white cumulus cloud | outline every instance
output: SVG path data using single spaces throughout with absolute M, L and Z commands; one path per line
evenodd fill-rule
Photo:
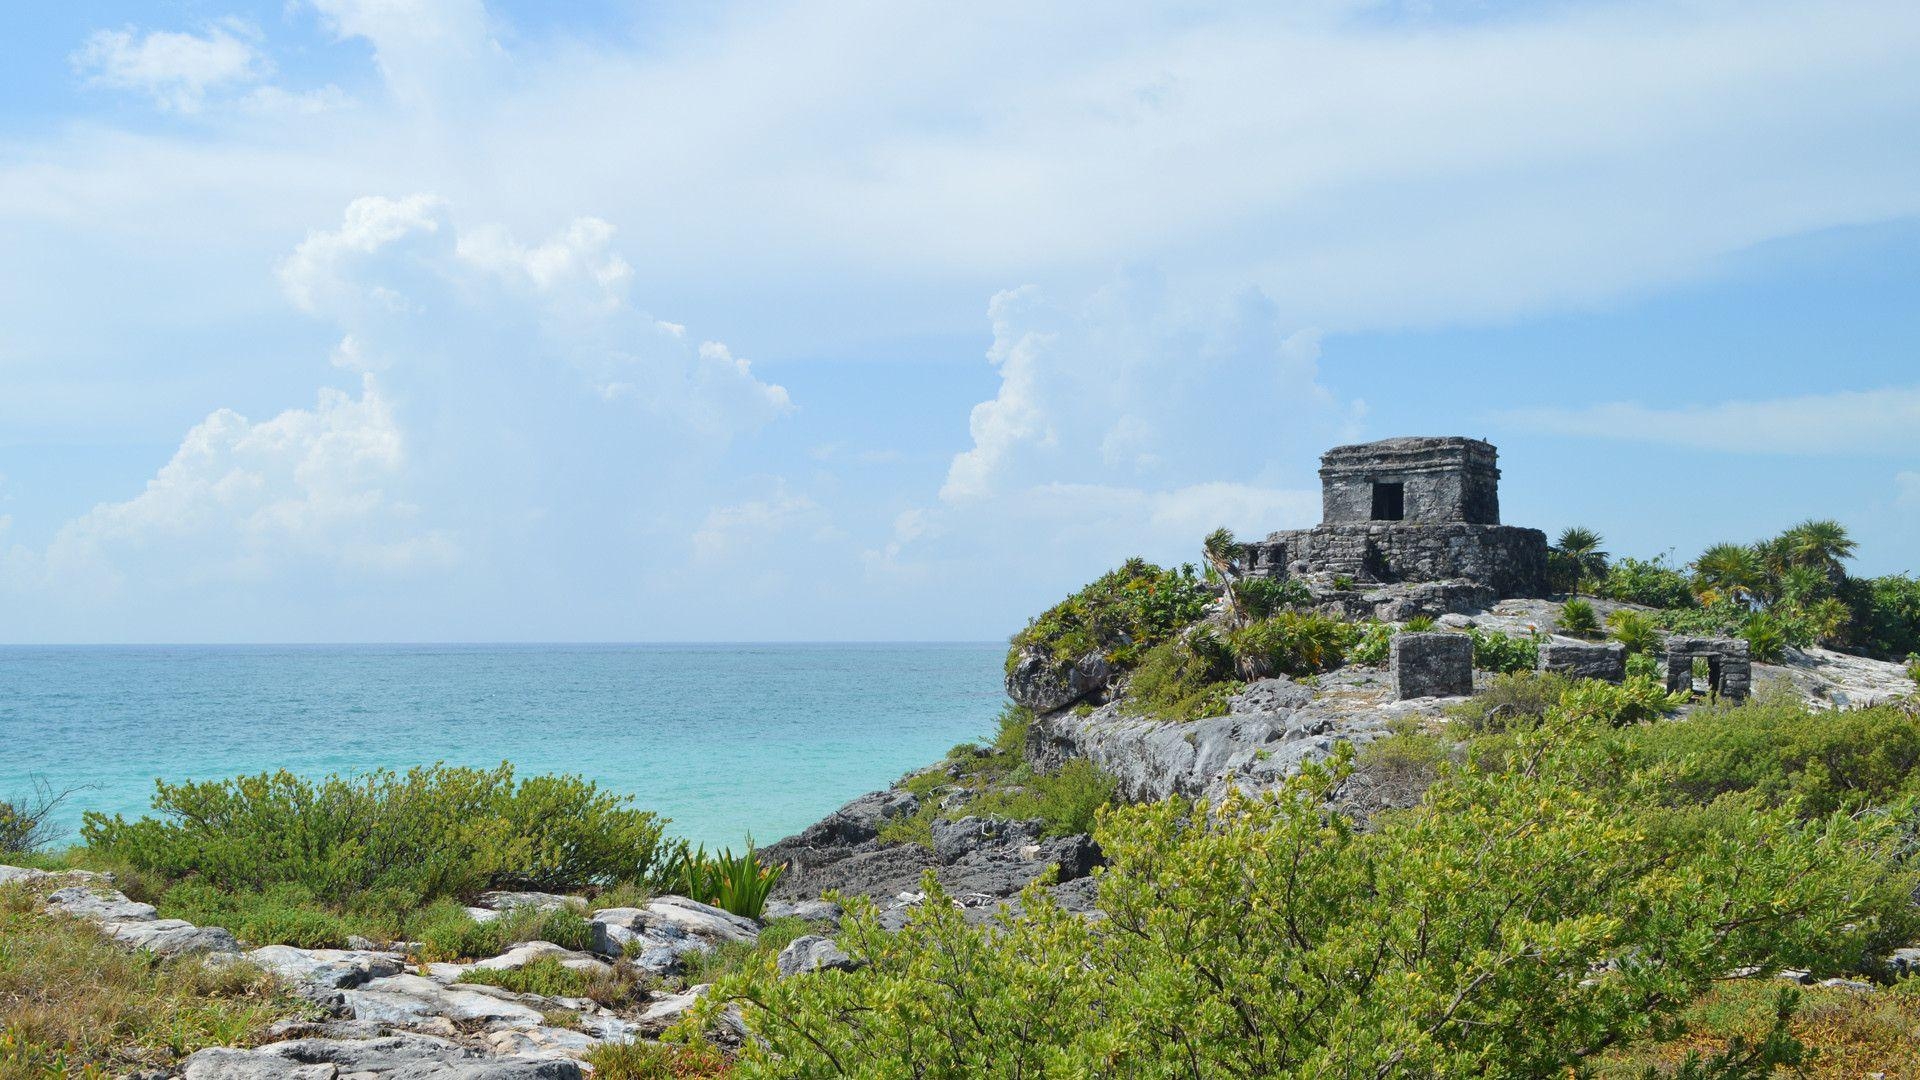
M 170 31 L 140 31 L 134 28 L 95 31 L 69 59 L 75 69 L 87 77 L 89 84 L 149 94 L 160 106 L 182 112 L 199 111 L 209 91 L 259 82 L 272 68 L 252 43 L 236 33 L 237 23 L 215 25 L 204 35 Z

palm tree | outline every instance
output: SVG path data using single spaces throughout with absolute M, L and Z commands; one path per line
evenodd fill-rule
M 1607 571 L 1608 553 L 1601 549 L 1604 539 L 1597 532 L 1584 527 L 1574 526 L 1563 530 L 1555 546 L 1556 550 L 1564 556 L 1569 568 L 1573 571 L 1572 595 L 1578 597 L 1580 582 L 1584 579 L 1602 577 Z
M 1238 563 L 1246 551 L 1229 529 L 1222 527 L 1211 532 L 1203 541 L 1203 555 L 1208 568 L 1222 583 L 1226 615 L 1230 626 L 1239 626 L 1243 620 L 1243 615 L 1233 586 L 1239 575 Z
M 1693 561 L 1695 591 L 1705 603 L 1724 598 L 1748 604 L 1763 592 L 1769 578 L 1762 553 L 1752 546 L 1722 542 L 1712 546 Z
M 1849 535 L 1845 527 L 1836 521 L 1810 519 L 1788 529 L 1780 538 L 1791 564 L 1820 570 L 1836 583 L 1845 577 L 1844 561 L 1853 557 L 1858 545 Z

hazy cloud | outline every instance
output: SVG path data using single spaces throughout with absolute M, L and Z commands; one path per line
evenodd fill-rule
M 1901 452 L 1914 448 L 1914 432 L 1920 429 L 1920 387 L 1887 387 L 1881 389 L 1666 408 L 1621 401 L 1580 408 L 1540 408 L 1509 411 L 1503 419 L 1518 426 L 1558 434 L 1659 443 L 1726 452 L 1761 454 L 1863 454 Z

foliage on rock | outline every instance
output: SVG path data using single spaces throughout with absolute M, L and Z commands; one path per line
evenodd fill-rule
M 1090 654 L 1099 654 L 1121 670 L 1133 666 L 1145 652 L 1202 618 L 1217 594 L 1190 564 L 1169 570 L 1135 557 L 1047 610 L 1013 637 L 1006 667 L 1011 671 L 1022 652 L 1032 649 L 1045 653 L 1058 665 L 1065 666 Z
M 1100 879 L 1101 921 L 1065 914 L 1035 887 L 999 927 L 970 927 L 930 879 L 927 900 L 898 935 L 880 930 L 871 908 L 855 905 L 839 944 L 868 963 L 863 970 L 784 980 L 753 972 L 722 981 L 701 1008 L 705 1024 L 736 1004 L 753 1032 L 737 1065 L 740 1075 L 1339 1075 L 1544 1076 L 1579 1068 L 1612 1044 L 1674 1035 L 1687 1002 L 1735 967 L 1837 969 L 1888 937 L 1914 930 L 1906 892 L 1914 883 L 1895 857 L 1911 824 L 1906 815 L 1809 814 L 1751 802 L 1735 814 L 1660 806 L 1658 777 L 1638 776 L 1616 792 L 1584 791 L 1605 728 L 1565 724 L 1521 735 L 1508 769 L 1448 769 L 1421 805 L 1358 831 L 1326 805 L 1348 765 L 1309 769 L 1276 794 L 1189 806 L 1173 801 L 1110 812 L 1097 835 L 1112 865 Z

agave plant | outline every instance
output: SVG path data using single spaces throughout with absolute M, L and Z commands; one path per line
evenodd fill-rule
M 787 869 L 786 864 L 768 866 L 761 863 L 749 835 L 743 855 L 735 855 L 731 848 L 710 855 L 703 844 L 691 850 L 683 843 L 674 852 L 665 875 L 670 888 L 690 898 L 748 918 L 759 918 L 772 890 Z

